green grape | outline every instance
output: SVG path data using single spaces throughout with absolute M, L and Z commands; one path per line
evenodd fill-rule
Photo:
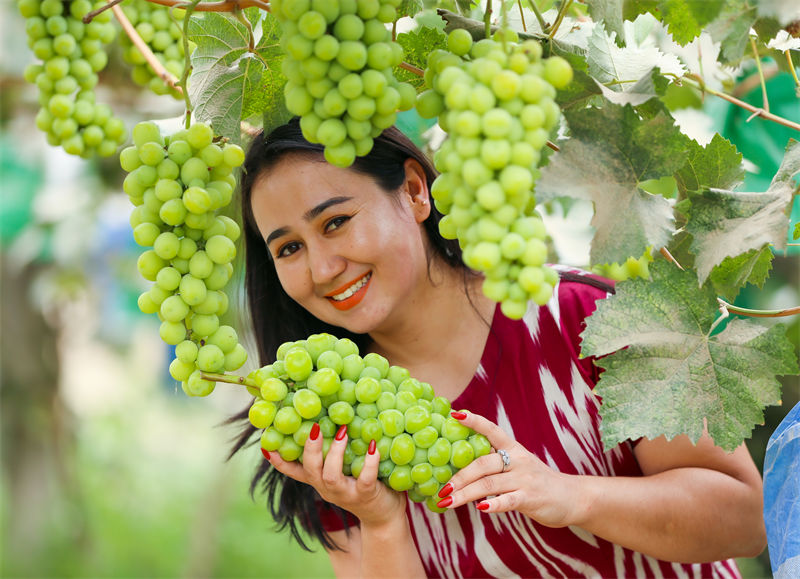
M 294 407 L 300 416 L 306 419 L 310 419 L 318 415 L 322 408 L 322 404 L 318 394 L 306 388 L 303 388 L 296 391 L 292 402 Z
M 276 405 L 272 402 L 261 400 L 255 402 L 249 409 L 248 417 L 251 424 L 258 429 L 265 429 L 270 427 L 276 415 L 277 411 Z
M 328 408 L 328 415 L 334 423 L 340 425 L 349 424 L 354 420 L 355 412 L 352 405 L 343 401 L 337 401 Z

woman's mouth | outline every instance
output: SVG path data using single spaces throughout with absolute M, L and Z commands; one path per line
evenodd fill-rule
M 325 295 L 325 296 L 336 309 L 344 311 L 355 307 L 363 298 L 366 292 L 372 277 L 371 271 L 365 275 Z

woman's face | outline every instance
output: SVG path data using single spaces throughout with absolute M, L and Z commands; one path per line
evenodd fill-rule
M 412 160 L 405 162 L 406 178 L 397 194 L 388 194 L 370 177 L 348 169 L 339 168 L 309 156 L 295 153 L 285 156 L 274 168 L 258 177 L 253 187 L 251 201 L 254 218 L 274 262 L 279 281 L 287 294 L 318 319 L 357 333 L 370 333 L 389 327 L 421 302 L 427 282 L 426 240 L 421 224 L 430 212 L 425 176 L 419 164 Z

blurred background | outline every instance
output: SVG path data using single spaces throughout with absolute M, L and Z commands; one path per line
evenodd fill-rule
M 121 190 L 122 175 L 116 159 L 85 161 L 48 146 L 33 122 L 37 107 L 35 87 L 25 84 L 21 73 L 32 57 L 25 48 L 24 25 L 13 1 L 0 3 L 0 295 L 0 422 L 2 473 L 0 480 L 0 576 L 5 577 L 115 577 L 248 578 L 333 577 L 326 554 L 304 552 L 273 526 L 262 497 L 249 495 L 249 478 L 262 456 L 254 447 L 227 461 L 228 449 L 236 431 L 222 422 L 247 404 L 250 397 L 240 387 L 221 384 L 208 399 L 188 399 L 166 371 L 171 352 L 158 336 L 157 319 L 140 313 L 135 301 L 145 286 L 136 269 L 137 250 L 128 223 L 131 206 Z M 745 125 L 750 114 L 721 102 L 676 96 L 680 123 L 698 140 L 709 139 L 715 129 L 734 142 L 748 159 L 747 191 L 765 191 L 782 155 L 790 130 L 758 120 Z M 143 92 L 131 82 L 119 55 L 114 55 L 97 91 L 99 101 L 111 104 L 131 128 L 138 120 L 175 117 L 183 113 L 182 103 Z M 547 207 L 555 261 L 585 266 L 591 207 L 576 203 Z M 754 308 L 776 308 L 800 305 L 800 273 L 797 246 L 777 257 L 765 288 L 743 291 L 736 304 Z M 762 465 L 767 438 L 800 397 L 800 386 L 795 378 L 784 381 L 783 406 L 769 408 L 749 443 L 755 462 Z M 794 87 L 788 75 L 775 75 L 769 82 L 771 112 L 795 119 L 800 118 Z M 739 563 L 747 577 L 769 577 L 767 553 Z M 402 117 L 402 128 L 419 140 L 428 127 L 412 114 Z M 800 316 L 782 320 L 800 351 Z M 739 96 L 758 105 L 761 94 L 757 86 Z M 228 321 L 240 328 L 241 308 Z M 232 302 L 241 304 L 241 289 L 233 291 Z

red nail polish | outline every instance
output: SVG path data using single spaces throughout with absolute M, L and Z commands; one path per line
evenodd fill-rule
M 335 441 L 340 441 L 344 439 L 347 433 L 347 425 L 341 425 L 338 430 L 335 436 Z
M 452 417 L 458 420 L 462 420 L 466 418 L 467 414 L 463 412 L 454 411 L 450 413 Z
M 452 493 L 453 489 L 453 485 L 452 484 L 448 482 L 447 484 L 442 487 L 438 494 L 439 497 L 445 497 Z
M 309 434 L 309 436 L 310 440 L 315 441 L 318 437 L 320 433 L 320 427 L 318 423 L 314 423 Z
M 261 451 L 263 455 L 266 460 L 270 460 L 270 454 L 266 449 L 262 448 L 261 447 Z
M 437 507 L 441 508 L 445 508 L 450 506 L 453 502 L 453 498 L 450 496 L 444 498 L 437 503 Z
M 373 439 L 372 439 L 369 444 L 368 449 L 368 454 L 371 455 L 375 454 L 377 445 L 375 440 Z
M 484 511 L 488 510 L 490 506 L 488 502 L 484 501 L 480 501 L 475 507 L 479 510 Z

